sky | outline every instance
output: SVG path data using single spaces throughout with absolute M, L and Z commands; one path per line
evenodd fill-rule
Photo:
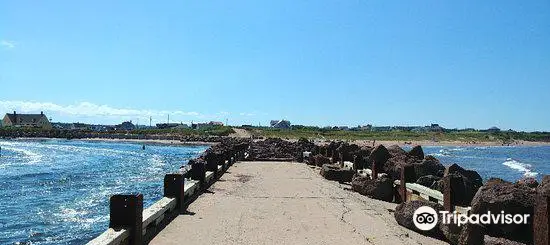
M 38 113 L 43 110 L 53 121 L 115 124 L 128 120 L 142 124 L 167 122 L 169 114 L 171 122 L 223 121 L 233 125 L 267 125 L 271 119 L 288 119 L 294 124 L 325 126 L 332 125 L 425 125 L 436 123 L 448 128 L 486 128 L 493 127 L 529 131 L 550 131 L 550 0 L 514 1 L 450 1 L 428 0 L 423 1 L 315 0 L 293 1 L 221 0 L 199 1 L 50 1 L 0 0 L 0 112 Z

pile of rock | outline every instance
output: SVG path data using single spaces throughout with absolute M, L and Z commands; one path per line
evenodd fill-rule
M 303 161 L 302 153 L 306 151 L 314 153 L 314 154 L 318 152 L 318 147 L 314 143 L 309 141 L 306 139 L 301 139 L 296 142 L 292 142 L 284 140 L 277 138 L 270 138 L 265 140 L 252 142 L 249 151 L 249 156 L 248 160 L 268 160 L 272 159 L 291 160 L 301 162 Z

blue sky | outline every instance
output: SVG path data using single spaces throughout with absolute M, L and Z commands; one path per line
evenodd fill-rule
M 0 0 L 0 112 L 20 111 L 37 112 L 43 110 L 55 121 L 71 121 L 113 123 L 125 120 L 163 122 L 169 113 L 172 121 L 191 121 L 228 120 L 230 124 L 267 124 L 270 119 L 289 119 L 295 124 L 320 125 L 421 125 L 437 123 L 450 128 L 487 128 L 493 126 L 523 130 L 550 130 L 550 2 L 546 0 L 534 1 L 345 1 L 220 1 L 14 1 Z

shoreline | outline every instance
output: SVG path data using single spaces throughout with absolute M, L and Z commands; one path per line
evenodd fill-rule
M 105 138 L 81 138 L 77 139 L 70 139 L 76 141 L 100 142 L 123 143 L 132 143 L 152 145 L 183 146 L 211 146 L 219 143 L 215 142 L 193 141 L 166 140 L 154 139 L 127 139 Z M 23 137 L 19 138 L 15 138 L 15 140 L 42 140 L 59 139 L 63 139 L 60 138 L 36 137 Z
M 381 144 L 386 146 L 397 145 L 401 147 L 418 145 L 423 146 L 454 146 L 467 147 L 469 146 L 476 147 L 521 146 L 550 146 L 550 142 L 519 141 L 519 140 L 509 144 L 502 144 L 502 142 L 494 141 L 473 142 L 455 141 L 441 141 L 419 140 L 415 141 L 413 140 L 409 141 L 395 140 L 375 140 L 374 144 L 379 145 Z M 76 140 L 100 142 L 119 142 L 151 144 L 168 145 L 203 145 L 210 146 L 220 143 L 218 142 L 194 141 L 166 140 L 160 139 L 134 139 L 112 138 L 78 138 L 71 140 Z M 354 140 L 348 142 L 363 146 L 373 146 L 373 140 Z M 59 139 L 63 138 L 39 137 L 21 137 L 19 138 L 11 138 L 18 140 L 38 140 Z M 325 141 L 313 140 L 316 144 L 322 144 L 326 143 Z M 291 139 L 288 141 L 295 141 L 295 139 Z
M 450 141 L 431 141 L 427 140 L 413 141 L 409 141 L 375 140 L 375 146 L 380 144 L 385 145 L 397 145 L 401 147 L 418 145 L 423 146 L 452 146 L 469 147 L 467 146 L 476 147 L 481 147 L 510 146 L 550 146 L 550 142 L 543 142 L 521 141 L 515 141 L 509 144 L 502 144 L 502 142 L 493 141 L 479 142 Z M 370 140 L 356 140 L 351 142 L 359 145 L 372 146 L 374 141 Z

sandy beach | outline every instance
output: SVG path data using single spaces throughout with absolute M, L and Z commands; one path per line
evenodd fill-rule
M 393 216 L 396 204 L 375 200 L 348 190 L 351 186 L 323 179 L 316 170 L 304 164 L 285 162 L 238 162 L 203 194 L 188 207 L 188 214 L 178 216 L 153 239 L 150 244 L 303 244 L 447 244 L 441 241 L 421 235 L 398 225 Z

